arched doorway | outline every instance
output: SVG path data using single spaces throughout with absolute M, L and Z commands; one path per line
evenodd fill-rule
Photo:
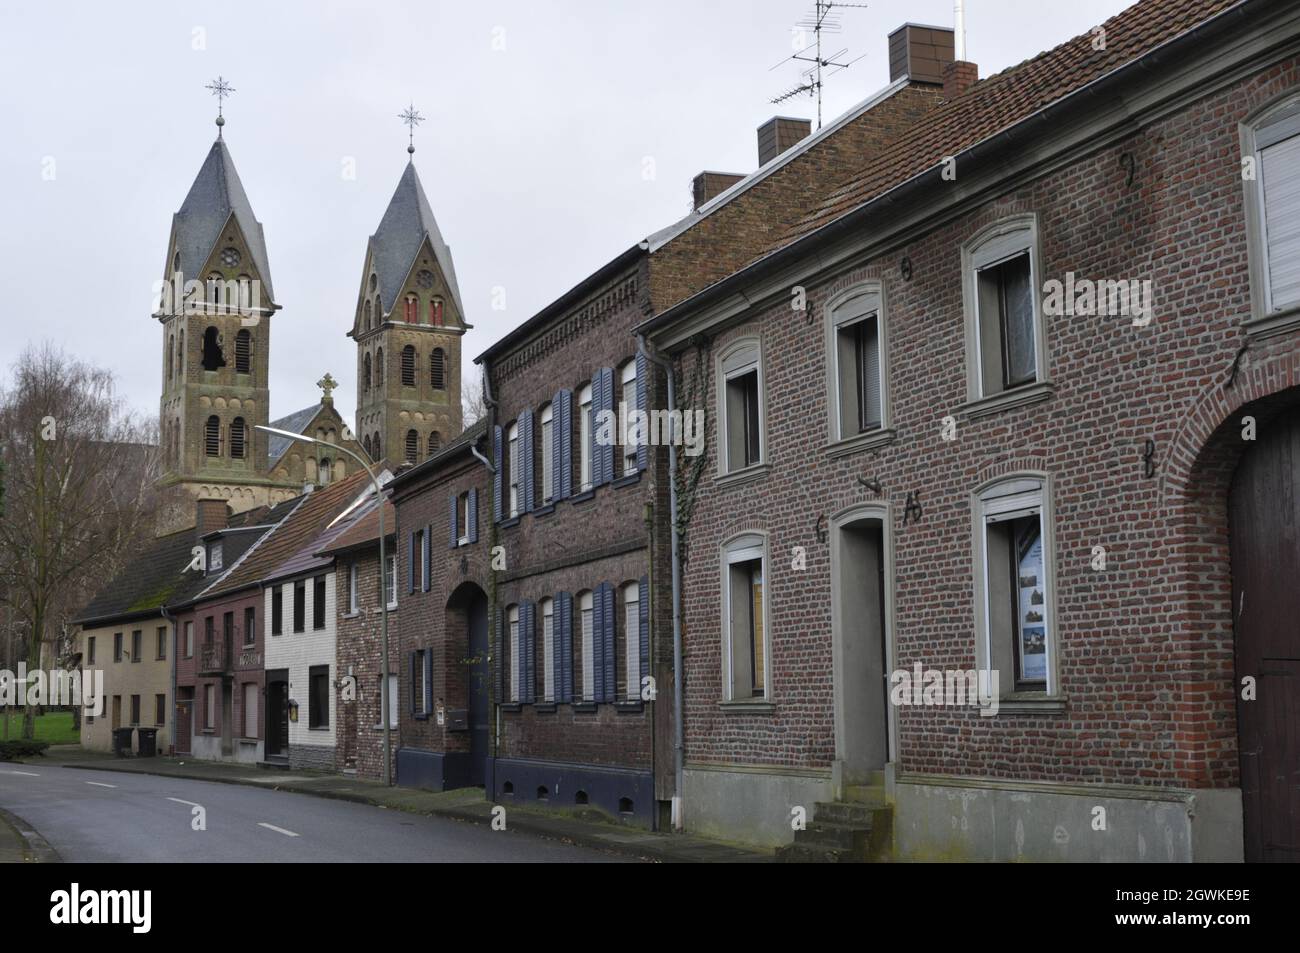
M 490 712 L 489 703 L 489 678 L 488 599 L 483 589 L 473 582 L 465 582 L 455 589 L 447 603 L 445 627 L 447 649 L 449 658 L 448 707 L 464 710 L 470 758 L 469 783 L 474 786 L 485 785 L 487 763 L 490 752 L 489 743 Z
M 1254 438 L 1236 466 L 1229 495 L 1229 510 L 1238 733 L 1246 861 L 1300 861 L 1300 408 L 1293 407 L 1269 418 L 1254 416 Z M 1244 688 L 1243 679 L 1254 679 L 1254 698 Z M 1238 421 L 1246 437 L 1248 409 Z

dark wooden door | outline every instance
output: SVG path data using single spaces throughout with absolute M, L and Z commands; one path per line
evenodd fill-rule
M 278 679 L 267 682 L 266 695 L 266 757 L 285 755 L 288 744 L 288 709 L 287 682 Z
M 1230 504 L 1237 705 L 1246 856 L 1247 861 L 1300 861 L 1300 411 L 1259 424 L 1257 443 L 1246 452 L 1234 476 Z M 1242 699 L 1242 678 L 1254 677 L 1256 700 Z
M 475 595 L 468 608 L 468 648 L 471 661 L 469 675 L 469 701 L 467 715 L 471 746 L 470 784 L 475 786 L 484 785 L 486 776 L 486 763 L 489 751 L 488 658 L 488 616 L 486 596 L 480 592 Z

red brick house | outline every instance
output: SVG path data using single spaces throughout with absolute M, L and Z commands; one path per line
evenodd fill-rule
M 1298 639 L 1295 469 L 1286 463 L 1300 433 L 1300 202 L 1300 8 L 1271 0 L 1148 0 L 1050 51 L 973 85 L 969 63 L 947 69 L 944 99 L 743 267 L 654 316 L 638 328 L 678 366 L 681 406 L 708 410 L 708 447 L 691 494 L 683 588 L 686 702 L 685 822 L 689 829 L 775 844 L 794 838 L 804 852 L 827 854 L 810 822 L 819 814 L 878 828 L 893 814 L 893 845 L 901 856 L 958 859 L 1179 860 L 1287 859 L 1300 857 L 1294 735 L 1267 727 L 1293 722 Z M 995 714 L 907 682 L 996 671 Z

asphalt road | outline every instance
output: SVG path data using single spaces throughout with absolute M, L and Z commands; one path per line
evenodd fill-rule
M 67 862 L 619 862 L 627 859 L 525 834 L 442 818 L 412 815 L 361 804 L 230 784 L 36 765 L 0 764 L 0 805 L 30 824 Z M 193 829 L 199 815 L 207 829 Z

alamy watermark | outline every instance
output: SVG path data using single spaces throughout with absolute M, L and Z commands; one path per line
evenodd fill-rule
M 632 447 L 677 445 L 683 447 L 687 456 L 694 457 L 703 452 L 705 433 L 705 414 L 701 408 L 691 411 L 654 409 L 646 411 L 635 408 L 629 409 L 626 402 L 620 401 L 617 411 L 602 408 L 596 415 L 596 443 L 601 446 L 619 445 Z
M 957 707 L 978 706 L 983 717 L 996 715 L 999 708 L 999 674 L 997 670 L 952 670 L 926 669 L 917 661 L 912 670 L 898 669 L 890 674 L 890 702 L 895 706 Z
M 25 662 L 19 662 L 17 674 L 7 669 L 0 669 L 0 703 L 8 707 L 67 706 L 82 706 L 91 716 L 101 716 L 104 710 L 104 673 L 102 669 L 78 670 L 28 671 Z
M 1152 279 L 1134 279 L 1122 280 L 1077 278 L 1074 272 L 1065 272 L 1065 282 L 1055 279 L 1046 280 L 1043 287 L 1043 312 L 1050 316 L 1088 316 L 1131 317 L 1133 327 L 1146 327 L 1154 317 L 1153 283 Z

